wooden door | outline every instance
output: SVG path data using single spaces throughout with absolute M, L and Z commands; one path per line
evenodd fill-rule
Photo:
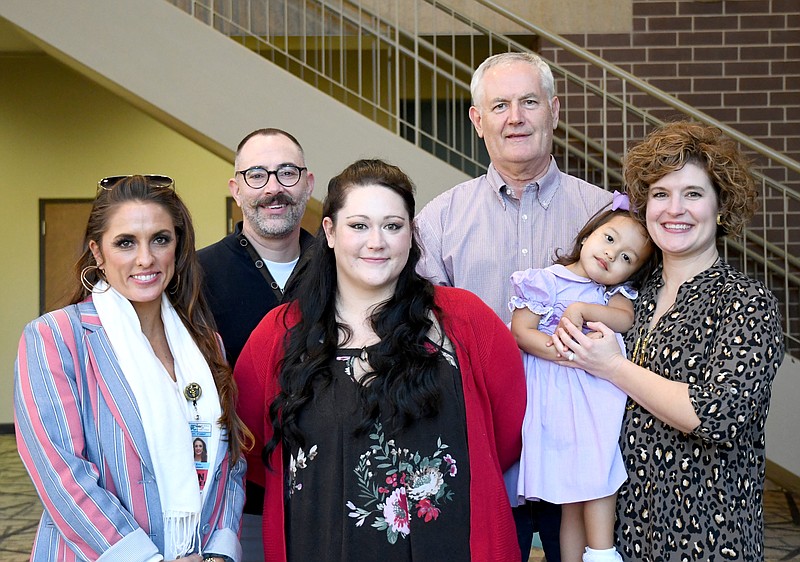
M 81 253 L 83 238 L 93 199 L 40 199 L 40 314 L 65 306 L 75 284 L 74 266 Z

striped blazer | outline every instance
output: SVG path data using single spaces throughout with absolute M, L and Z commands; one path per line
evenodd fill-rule
M 47 314 L 28 324 L 21 339 L 15 369 L 15 421 L 18 451 L 44 506 L 31 558 L 32 562 L 114 561 L 149 562 L 162 559 L 164 540 L 160 500 L 139 411 L 131 390 L 119 366 L 91 299 Z M 244 500 L 243 480 L 245 461 L 230 465 L 227 447 L 221 446 L 216 473 L 208 478 L 200 525 L 202 553 L 215 554 L 239 562 L 242 556 L 238 536 Z

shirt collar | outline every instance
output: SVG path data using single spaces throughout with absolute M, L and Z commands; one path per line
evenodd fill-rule
M 550 164 L 546 173 L 538 182 L 539 188 L 537 193 L 539 202 L 546 211 L 556 194 L 561 184 L 561 175 L 555 160 L 551 155 L 550 160 Z
M 525 190 L 535 190 L 536 194 L 537 200 L 542 207 L 547 210 L 560 186 L 561 180 L 561 175 L 555 160 L 551 154 L 550 159 L 550 164 L 546 173 L 537 181 L 532 182 L 525 186 Z M 490 186 L 500 202 L 505 208 L 506 202 L 503 196 L 507 187 L 505 182 L 500 175 L 492 163 L 490 164 L 487 171 L 486 178 Z
M 497 170 L 492 163 L 490 163 L 486 175 L 488 185 L 502 206 L 505 208 L 506 202 L 503 195 L 506 187 L 505 183 Z

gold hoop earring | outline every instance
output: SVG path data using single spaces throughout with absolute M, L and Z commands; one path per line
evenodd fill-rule
M 107 284 L 106 288 L 102 291 L 95 291 L 95 285 L 90 282 L 87 278 L 87 275 L 90 271 L 97 270 L 99 271 L 98 277 L 107 283 L 107 281 L 105 278 L 104 272 L 99 266 L 95 265 L 89 265 L 82 269 L 80 276 L 81 283 L 84 288 L 90 293 L 102 293 L 107 291 L 111 286 Z
M 721 214 L 718 214 L 716 219 L 716 223 L 718 226 L 722 226 L 722 223 Z
M 175 282 L 174 287 L 170 288 L 168 286 L 168 290 L 169 294 L 174 295 L 178 292 L 180 284 L 180 274 L 176 272 Z

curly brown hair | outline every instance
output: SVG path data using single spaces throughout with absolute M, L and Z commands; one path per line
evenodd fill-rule
M 629 150 L 624 160 L 623 173 L 627 193 L 631 202 L 631 209 L 635 211 L 640 220 L 644 222 L 649 188 L 654 183 L 668 174 L 681 169 L 689 162 L 696 164 L 706 171 L 718 196 L 719 203 L 720 225 L 717 229 L 717 238 L 727 235 L 739 235 L 757 209 L 757 190 L 750 172 L 750 162 L 739 149 L 735 142 L 715 127 L 688 121 L 679 121 L 666 124 L 648 134 L 642 142 Z

